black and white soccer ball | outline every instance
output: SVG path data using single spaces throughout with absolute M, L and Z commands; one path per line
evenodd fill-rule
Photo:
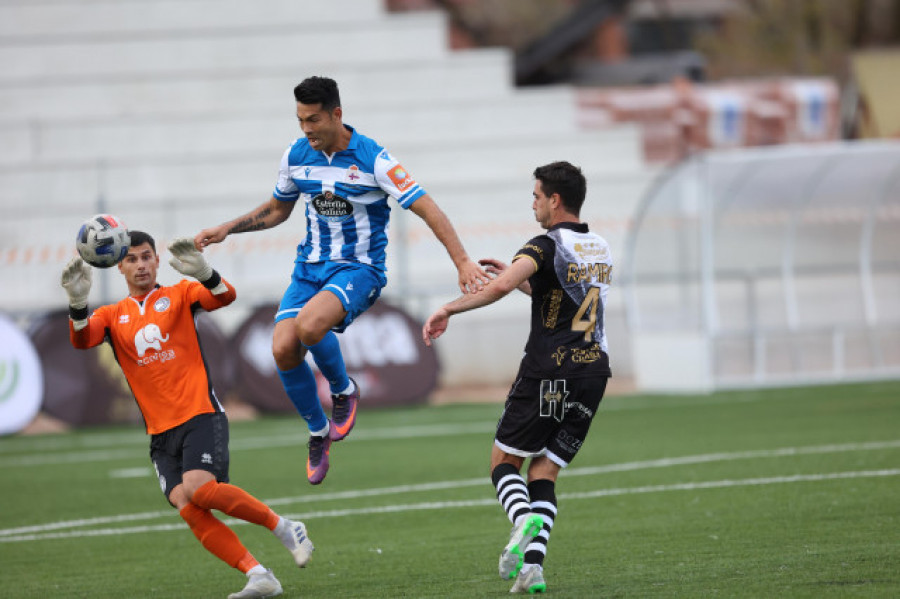
M 99 268 L 109 268 L 119 263 L 126 255 L 130 246 L 131 239 L 127 228 L 120 218 L 108 214 L 98 214 L 85 221 L 81 226 L 76 237 L 76 249 L 83 260 L 92 266 Z

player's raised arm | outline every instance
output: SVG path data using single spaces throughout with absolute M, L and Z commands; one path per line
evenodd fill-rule
M 229 304 L 235 299 L 236 295 L 234 288 L 223 279 L 218 272 L 211 267 L 205 259 L 200 251 L 195 248 L 194 242 L 191 238 L 184 237 L 173 240 L 167 247 L 172 255 L 169 263 L 175 270 L 184 275 L 197 279 L 217 300 L 216 304 L 204 305 L 204 309 L 214 309 Z
M 88 323 L 87 299 L 92 285 L 92 269 L 79 257 L 73 257 L 65 267 L 61 276 L 61 285 L 67 293 L 69 302 L 69 312 L 73 327 L 76 332 L 86 327 Z
M 485 258 L 478 261 L 489 275 L 495 277 L 503 273 L 508 267 L 504 262 L 491 258 Z M 518 286 L 518 289 L 527 295 L 531 296 L 531 285 L 527 279 Z
M 446 249 L 458 271 L 458 279 L 459 287 L 462 293 L 470 293 L 481 289 L 490 279 L 483 269 L 470 259 L 463 246 L 452 224 L 446 215 L 427 193 L 414 202 L 409 209 L 423 219 Z
M 291 201 L 284 201 L 271 197 L 270 199 L 251 211 L 231 221 L 201 231 L 194 238 L 194 244 L 197 249 L 202 249 L 213 243 L 221 243 L 229 234 L 262 230 L 271 228 L 287 220 L 293 210 L 295 203 Z
M 468 293 L 439 308 L 429 317 L 423 327 L 422 334 L 424 343 L 429 347 L 432 340 L 437 338 L 445 332 L 451 315 L 460 313 L 479 308 L 491 304 L 505 296 L 525 282 L 537 270 L 536 265 L 532 260 L 524 259 L 518 259 L 510 266 L 476 293 Z

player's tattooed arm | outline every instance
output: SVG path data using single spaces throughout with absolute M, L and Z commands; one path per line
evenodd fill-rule
M 266 224 L 266 219 L 272 212 L 271 206 L 266 205 L 261 207 L 253 215 L 248 218 L 243 219 L 236 222 L 228 229 L 229 234 L 253 231 L 264 229 L 271 225 Z
M 290 215 L 296 203 L 289 201 L 282 201 L 272 197 L 267 201 L 250 212 L 226 223 L 202 231 L 194 237 L 195 246 L 199 251 L 213 243 L 220 243 L 230 234 L 256 231 L 271 228 L 285 221 Z

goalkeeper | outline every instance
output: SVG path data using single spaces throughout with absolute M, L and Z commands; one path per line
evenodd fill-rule
M 303 523 L 285 519 L 242 489 L 229 484 L 228 420 L 214 391 L 197 336 L 193 314 L 198 310 L 215 310 L 234 302 L 236 290 L 211 267 L 189 238 L 179 239 L 168 245 L 173 269 L 200 282 L 184 280 L 170 287 L 157 284 L 159 258 L 153 238 L 144 232 L 132 231 L 129 252 L 117 266 L 127 283 L 129 296 L 114 304 L 101 306 L 89 316 L 87 300 L 91 286 L 92 270 L 77 256 L 64 267 L 61 283 L 69 297 L 70 339 L 75 348 L 88 349 L 109 341 L 142 413 L 150 440 L 150 455 L 163 492 L 207 550 L 249 577 L 244 589 L 229 595 L 229 599 L 272 597 L 283 591 L 273 573 L 259 564 L 230 528 L 212 514 L 212 509 L 270 529 L 290 551 L 296 564 L 302 568 L 309 561 L 313 547 Z

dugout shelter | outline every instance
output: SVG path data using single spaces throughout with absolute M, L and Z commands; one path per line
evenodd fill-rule
M 665 173 L 641 201 L 625 244 L 625 256 L 617 281 L 624 286 L 637 388 L 644 390 L 693 392 L 752 386 L 783 385 L 900 377 L 900 142 L 882 141 L 787 146 L 700 153 Z

